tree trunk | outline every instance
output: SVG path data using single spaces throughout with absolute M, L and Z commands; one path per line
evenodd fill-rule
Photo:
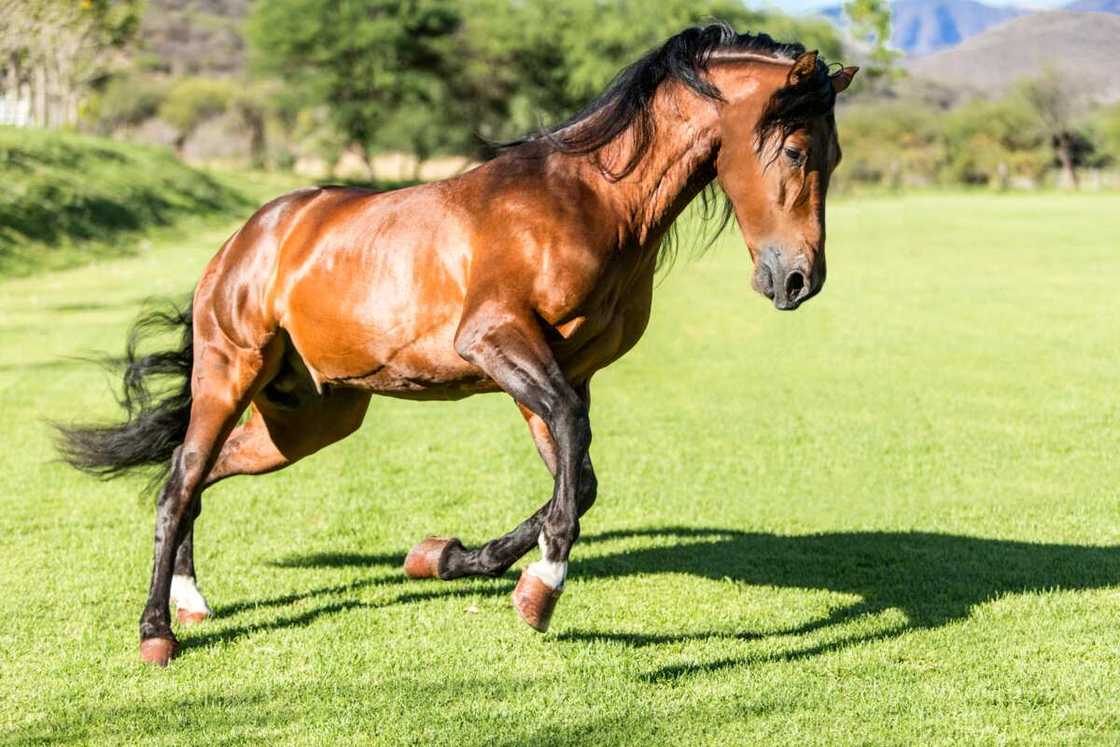
M 1062 180 L 1064 185 L 1068 188 L 1075 190 L 1079 190 L 1079 183 L 1075 168 L 1072 150 L 1073 145 L 1071 136 L 1067 133 L 1061 133 L 1055 137 L 1055 147 L 1057 156 L 1061 165 Z
M 996 171 L 996 176 L 994 182 L 995 188 L 999 191 L 1005 191 L 1009 189 L 1010 185 L 1010 169 L 1006 161 L 1000 161 L 997 166 Z
M 266 165 L 266 151 L 267 147 L 265 122 L 263 116 L 251 106 L 247 104 L 240 107 L 241 120 L 249 130 L 250 137 L 249 151 L 250 167 L 256 169 L 264 169 Z
M 45 66 L 41 63 L 34 66 L 33 73 L 32 89 L 33 95 L 33 120 L 36 126 L 44 128 L 48 126 L 47 99 L 47 72 Z
M 414 146 L 413 151 L 413 156 L 414 160 L 411 175 L 411 180 L 415 182 L 421 181 L 421 177 L 423 165 L 431 154 L 421 147 Z
M 362 143 L 357 146 L 361 158 L 367 170 L 369 180 L 372 182 L 376 181 L 376 177 L 373 160 L 367 148 Z
M 12 99 L 13 103 L 19 101 L 19 88 L 20 78 L 18 66 L 18 59 L 16 55 L 12 53 L 6 67 L 6 80 L 4 93 Z

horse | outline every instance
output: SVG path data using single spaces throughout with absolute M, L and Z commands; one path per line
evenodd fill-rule
M 724 223 L 734 214 L 754 266 L 751 285 L 781 310 L 794 310 L 820 291 L 825 280 L 825 199 L 831 175 L 841 158 L 833 107 L 859 68 L 828 66 L 815 51 L 716 24 L 685 29 L 625 68 L 585 110 L 555 126 L 507 144 L 495 158 L 451 179 L 381 193 L 346 186 L 298 190 L 263 205 L 205 266 L 187 309 L 140 320 L 129 342 L 124 377 L 123 422 L 61 426 L 58 448 L 71 465 L 106 478 L 152 464 L 167 470 L 156 504 L 153 571 L 139 627 L 141 660 L 165 667 L 178 651 L 169 611 L 174 602 L 180 625 L 200 621 L 212 614 L 196 583 L 193 528 L 204 489 L 228 477 L 277 471 L 353 433 L 363 421 L 373 394 L 420 400 L 452 400 L 484 392 L 505 392 L 515 401 L 554 483 L 551 498 L 513 530 L 472 550 L 454 538 L 426 538 L 410 550 L 403 569 L 412 578 L 500 576 L 537 544 L 542 556 L 524 569 L 513 593 L 513 607 L 531 628 L 546 632 L 566 579 L 570 552 L 580 533 L 580 518 L 596 500 L 597 481 L 590 457 L 590 379 L 636 345 L 649 320 L 656 270 L 669 249 L 673 222 L 693 199 L 720 187 L 726 197 Z M 140 356 L 136 342 L 160 323 L 181 330 L 181 344 L 172 350 Z M 178 389 L 153 391 L 151 381 L 178 376 Z

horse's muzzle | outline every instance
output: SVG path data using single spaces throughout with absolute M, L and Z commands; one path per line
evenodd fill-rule
M 787 264 L 784 254 L 774 248 L 767 248 L 761 252 L 758 258 L 752 284 L 757 291 L 773 301 L 775 308 L 782 310 L 794 310 L 817 291 L 813 286 L 812 274 L 803 267 L 800 262 L 794 266 Z

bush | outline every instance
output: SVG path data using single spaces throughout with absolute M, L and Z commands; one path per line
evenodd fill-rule
M 946 116 L 944 126 L 946 149 L 945 178 L 950 181 L 968 184 L 984 184 L 1006 187 L 1010 177 L 1024 178 L 1036 183 L 1042 179 L 1051 159 L 1047 138 L 1036 118 L 1022 102 L 1013 96 L 993 103 L 979 100 L 963 105 Z
M 1114 165 L 1120 162 L 1120 103 L 1107 107 L 1102 107 L 1093 114 L 1089 121 L 1087 129 L 1097 151 L 1106 165 Z
M 179 80 L 169 91 L 166 99 L 159 108 L 159 116 L 178 130 L 180 134 L 178 142 L 180 147 L 199 124 L 208 119 L 224 113 L 228 110 L 238 94 L 237 85 L 231 81 L 220 79 L 192 77 Z
M 878 184 L 897 189 L 907 183 L 931 183 L 936 180 L 944 155 L 940 119 L 944 115 L 930 108 L 910 102 L 860 103 L 840 109 L 837 116 L 845 166 L 838 174 L 841 179 Z
M 97 130 L 102 133 L 108 133 L 123 127 L 137 125 L 156 115 L 167 97 L 167 84 L 157 79 L 141 75 L 114 76 L 99 96 L 95 97 L 90 108 Z

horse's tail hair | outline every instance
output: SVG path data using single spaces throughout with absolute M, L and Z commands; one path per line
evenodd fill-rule
M 169 310 L 156 310 L 145 313 L 136 321 L 129 335 L 125 358 L 106 361 L 108 366 L 115 369 L 123 364 L 123 387 L 118 402 L 124 411 L 124 422 L 96 424 L 54 425 L 57 433 L 56 445 L 64 461 L 82 471 L 107 479 L 112 479 L 137 468 L 155 465 L 168 469 L 174 451 L 184 441 L 190 418 L 193 359 L 193 324 L 192 307 L 189 302 L 185 307 L 172 306 Z M 175 329 L 182 331 L 179 345 L 173 349 L 142 355 L 137 352 L 142 341 L 161 332 Z

